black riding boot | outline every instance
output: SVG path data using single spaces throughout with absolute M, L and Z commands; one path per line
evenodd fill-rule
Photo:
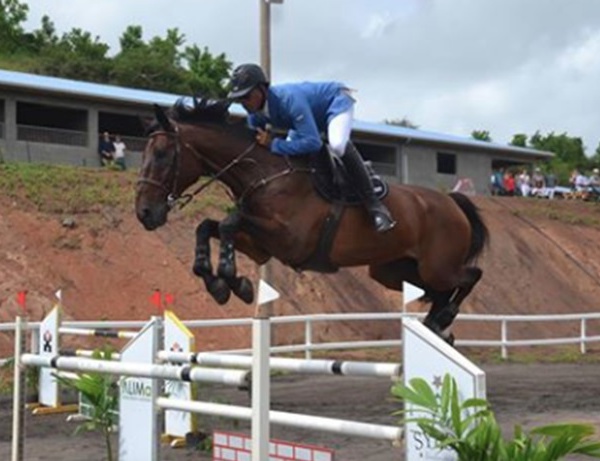
M 385 232 L 393 228 L 396 224 L 389 211 L 385 205 L 376 197 L 372 181 L 367 171 L 361 156 L 353 144 L 349 142 L 342 159 L 350 180 L 360 194 L 373 221 L 377 232 Z

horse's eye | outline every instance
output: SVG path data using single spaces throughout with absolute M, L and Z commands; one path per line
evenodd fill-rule
M 155 159 L 158 161 L 163 161 L 167 159 L 168 155 L 168 151 L 164 149 L 156 149 L 154 153 Z

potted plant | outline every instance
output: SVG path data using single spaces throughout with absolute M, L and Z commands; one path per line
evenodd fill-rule
M 528 431 L 517 425 L 514 430 L 512 439 L 505 439 L 487 400 L 483 399 L 472 399 L 460 400 L 456 382 L 448 373 L 444 378 L 440 393 L 436 393 L 424 379 L 418 378 L 411 379 L 408 386 L 398 383 L 392 387 L 392 394 L 397 398 L 409 404 L 408 408 L 394 413 L 403 415 L 402 424 L 408 421 L 415 422 L 426 435 L 436 442 L 440 450 L 449 449 L 457 455 L 458 461 L 553 461 L 563 460 L 567 455 L 578 454 L 600 459 L 600 441 L 593 439 L 596 430 L 592 425 L 575 423 L 553 424 L 536 427 Z

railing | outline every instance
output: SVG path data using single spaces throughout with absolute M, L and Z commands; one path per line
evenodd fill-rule
M 500 348 L 502 359 L 508 358 L 509 347 L 579 344 L 580 354 L 585 354 L 589 343 L 600 342 L 600 335 L 588 335 L 588 322 L 600 320 L 600 313 L 581 313 L 582 314 L 524 315 L 459 314 L 457 322 L 492 322 L 500 324 L 500 339 L 494 340 L 484 339 L 460 339 L 456 341 L 457 346 Z M 375 321 L 400 321 L 403 316 L 422 318 L 425 314 L 381 313 L 353 313 L 351 314 L 325 314 L 273 317 L 271 322 L 276 325 L 291 324 L 303 324 L 304 336 L 304 343 L 275 346 L 271 349 L 273 353 L 304 352 L 305 358 L 310 359 L 313 351 L 352 349 L 400 347 L 402 343 L 401 339 L 360 341 L 313 343 L 313 333 L 315 324 L 324 322 Z M 541 322 L 575 322 L 579 322 L 579 330 L 577 336 L 539 339 L 510 339 L 509 329 L 511 324 L 518 322 L 536 323 Z M 144 326 L 146 321 L 64 321 L 61 326 L 67 327 L 86 328 L 135 329 Z M 205 328 L 243 326 L 252 327 L 252 318 L 237 318 L 235 319 L 215 319 L 186 321 L 182 322 L 189 328 Z M 26 326 L 32 333 L 32 345 L 38 344 L 40 322 L 31 322 Z M 14 331 L 15 323 L 2 323 L 0 327 L 0 333 Z M 220 351 L 223 352 L 250 353 L 250 349 Z M 1 359 L 0 364 L 4 363 L 8 359 Z
M 54 128 L 48 128 L 36 126 L 32 126 L 19 124 L 17 127 L 17 140 L 22 141 L 26 141 L 42 143 L 81 146 L 87 146 L 88 142 L 88 134 L 84 131 L 71 130 Z

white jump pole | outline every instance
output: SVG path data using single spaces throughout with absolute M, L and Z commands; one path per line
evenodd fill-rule
M 269 411 L 269 418 L 272 423 L 286 426 L 347 435 L 391 441 L 399 441 L 402 436 L 403 428 L 396 426 L 390 426 L 350 421 L 331 418 L 276 411 Z M 194 412 L 216 416 L 223 416 L 237 419 L 250 420 L 255 415 L 252 408 L 195 401 L 193 402 L 169 398 L 159 397 L 156 403 L 160 408 Z
M 63 370 L 81 372 L 93 372 L 125 376 L 196 382 L 217 383 L 238 386 L 248 385 L 248 370 L 238 370 L 216 369 L 186 366 L 160 365 L 137 363 L 127 363 L 99 360 L 77 357 L 64 357 L 60 356 L 50 357 L 31 354 L 23 354 L 21 360 L 24 365 L 48 368 L 55 368 Z
M 370 362 L 304 359 L 276 357 L 270 357 L 269 364 L 271 370 L 287 371 L 302 374 L 322 374 L 377 377 L 399 377 L 401 372 L 401 365 L 392 363 L 376 363 Z M 253 360 L 251 356 L 227 354 L 208 352 L 193 353 L 160 351 L 158 355 L 159 359 L 166 362 L 179 363 L 192 363 L 204 366 L 251 368 Z

